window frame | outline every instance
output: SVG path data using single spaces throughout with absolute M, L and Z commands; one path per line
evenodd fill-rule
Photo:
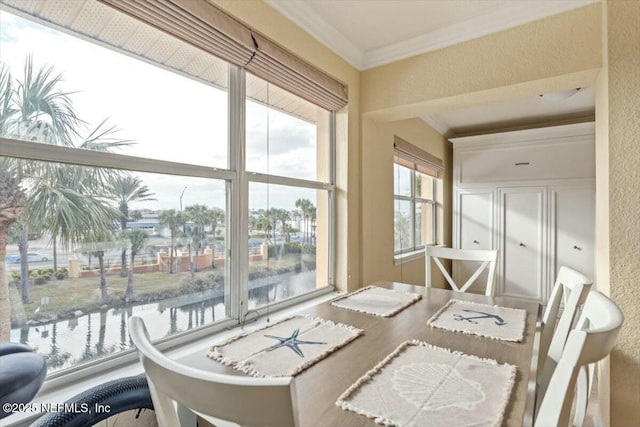
M 336 135 L 335 112 L 329 111 L 329 182 L 314 181 L 248 172 L 245 168 L 246 151 L 245 110 L 246 71 L 229 63 L 229 86 L 227 90 L 229 114 L 228 119 L 228 139 L 227 169 L 167 161 L 114 153 L 90 151 L 36 142 L 31 142 L 0 137 L 2 156 L 29 160 L 71 164 L 90 167 L 108 168 L 129 171 L 224 180 L 227 184 L 226 216 L 227 260 L 227 276 L 226 281 L 229 317 L 224 319 L 161 338 L 155 342 L 160 350 L 178 347 L 241 324 L 246 313 L 248 297 L 248 243 L 246 238 L 233 238 L 245 236 L 248 223 L 248 195 L 250 182 L 261 182 L 328 191 L 328 286 L 273 303 L 255 310 L 261 315 L 269 311 L 276 311 L 284 309 L 333 291 L 335 285 L 334 281 L 336 234 L 335 147 Z M 43 391 L 71 384 L 93 375 L 137 360 L 136 348 L 129 348 L 57 371 L 47 376 Z M 59 31 L 59 28 L 34 20 L 38 24 L 47 26 Z M 153 64 L 169 72 L 176 72 L 157 64 Z M 116 49 L 108 47 L 120 54 L 128 55 Z
M 410 203 L 410 224 L 413 244 L 409 247 L 396 251 L 394 242 L 394 259 L 399 260 L 403 260 L 408 257 L 421 254 L 428 245 L 436 244 L 437 228 L 437 181 L 438 177 L 432 177 L 432 199 L 417 196 L 416 180 L 418 171 L 414 168 L 409 168 L 397 161 L 397 155 L 393 163 L 394 167 L 394 217 L 396 212 L 395 207 L 397 202 L 404 201 Z M 425 244 L 417 244 L 417 231 L 416 227 L 417 221 L 416 208 L 418 203 L 431 206 L 432 215 L 431 228 L 433 237 L 433 241 Z M 403 167 L 410 171 L 411 176 L 410 181 L 410 196 L 397 194 L 397 189 L 398 185 L 397 180 L 398 176 L 395 172 L 396 167 Z M 394 225 L 394 241 L 395 243 L 396 230 Z

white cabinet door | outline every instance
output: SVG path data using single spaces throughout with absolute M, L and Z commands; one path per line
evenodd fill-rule
M 566 186 L 562 187 L 551 187 L 550 192 L 550 254 L 551 264 L 549 274 L 549 283 L 553 285 L 558 269 L 562 266 L 567 266 L 579 271 L 594 280 L 595 270 L 595 258 L 594 254 L 595 240 L 595 190 L 594 186 L 571 187 Z
M 499 189 L 500 201 L 500 240 L 499 244 L 500 254 L 500 283 L 503 295 L 529 299 L 544 302 L 546 297 L 546 187 L 510 187 Z
M 494 219 L 494 189 L 482 190 L 460 190 L 457 194 L 457 231 L 458 229 L 457 247 L 463 249 L 493 249 Z
M 455 211 L 455 232 L 454 247 L 464 249 L 491 249 L 495 247 L 494 238 L 495 188 L 484 189 L 460 190 L 456 192 Z M 481 263 L 467 262 L 455 262 L 453 266 L 453 280 L 461 284 L 465 283 L 478 268 Z M 476 280 L 476 284 L 483 284 L 482 289 L 486 283 L 487 270 Z

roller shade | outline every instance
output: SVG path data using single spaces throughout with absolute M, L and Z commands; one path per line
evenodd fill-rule
M 208 53 L 245 69 L 253 74 L 325 109 L 335 111 L 345 107 L 349 99 L 346 85 L 313 66 L 266 37 L 258 33 L 206 0 L 99 0 L 99 1 L 190 44 Z
M 442 160 L 397 136 L 394 136 L 394 148 L 396 156 L 396 163 L 400 164 L 408 168 L 416 170 L 421 173 L 436 177 L 440 177 L 444 169 Z

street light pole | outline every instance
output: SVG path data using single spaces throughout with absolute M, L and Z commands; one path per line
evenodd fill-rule
M 182 212 L 183 208 L 182 201 L 185 190 L 186 192 L 187 186 L 185 186 L 181 193 L 179 198 L 180 204 L 180 212 Z

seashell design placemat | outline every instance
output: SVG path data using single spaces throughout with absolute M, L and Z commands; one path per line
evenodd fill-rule
M 339 298 L 331 302 L 331 305 L 342 308 L 383 317 L 390 317 L 417 301 L 423 296 L 419 294 L 398 291 L 374 286 L 368 286 Z
M 221 344 L 213 346 L 207 355 L 211 358 L 253 376 L 264 377 L 292 376 L 302 371 L 328 355 L 356 338 L 364 332 L 360 329 L 319 318 L 301 315 L 297 315 L 254 331 L 244 333 L 232 338 Z
M 508 364 L 499 364 L 493 359 L 484 359 L 438 347 L 416 340 L 405 342 L 343 393 L 336 403 L 341 408 L 366 416 L 383 425 L 424 427 L 447 426 L 500 426 L 515 381 L 516 367 Z
M 496 305 L 492 305 L 456 300 L 451 300 L 428 320 L 427 324 L 435 327 L 457 332 L 487 337 L 499 340 L 522 342 L 526 319 L 527 310 L 508 308 Z

